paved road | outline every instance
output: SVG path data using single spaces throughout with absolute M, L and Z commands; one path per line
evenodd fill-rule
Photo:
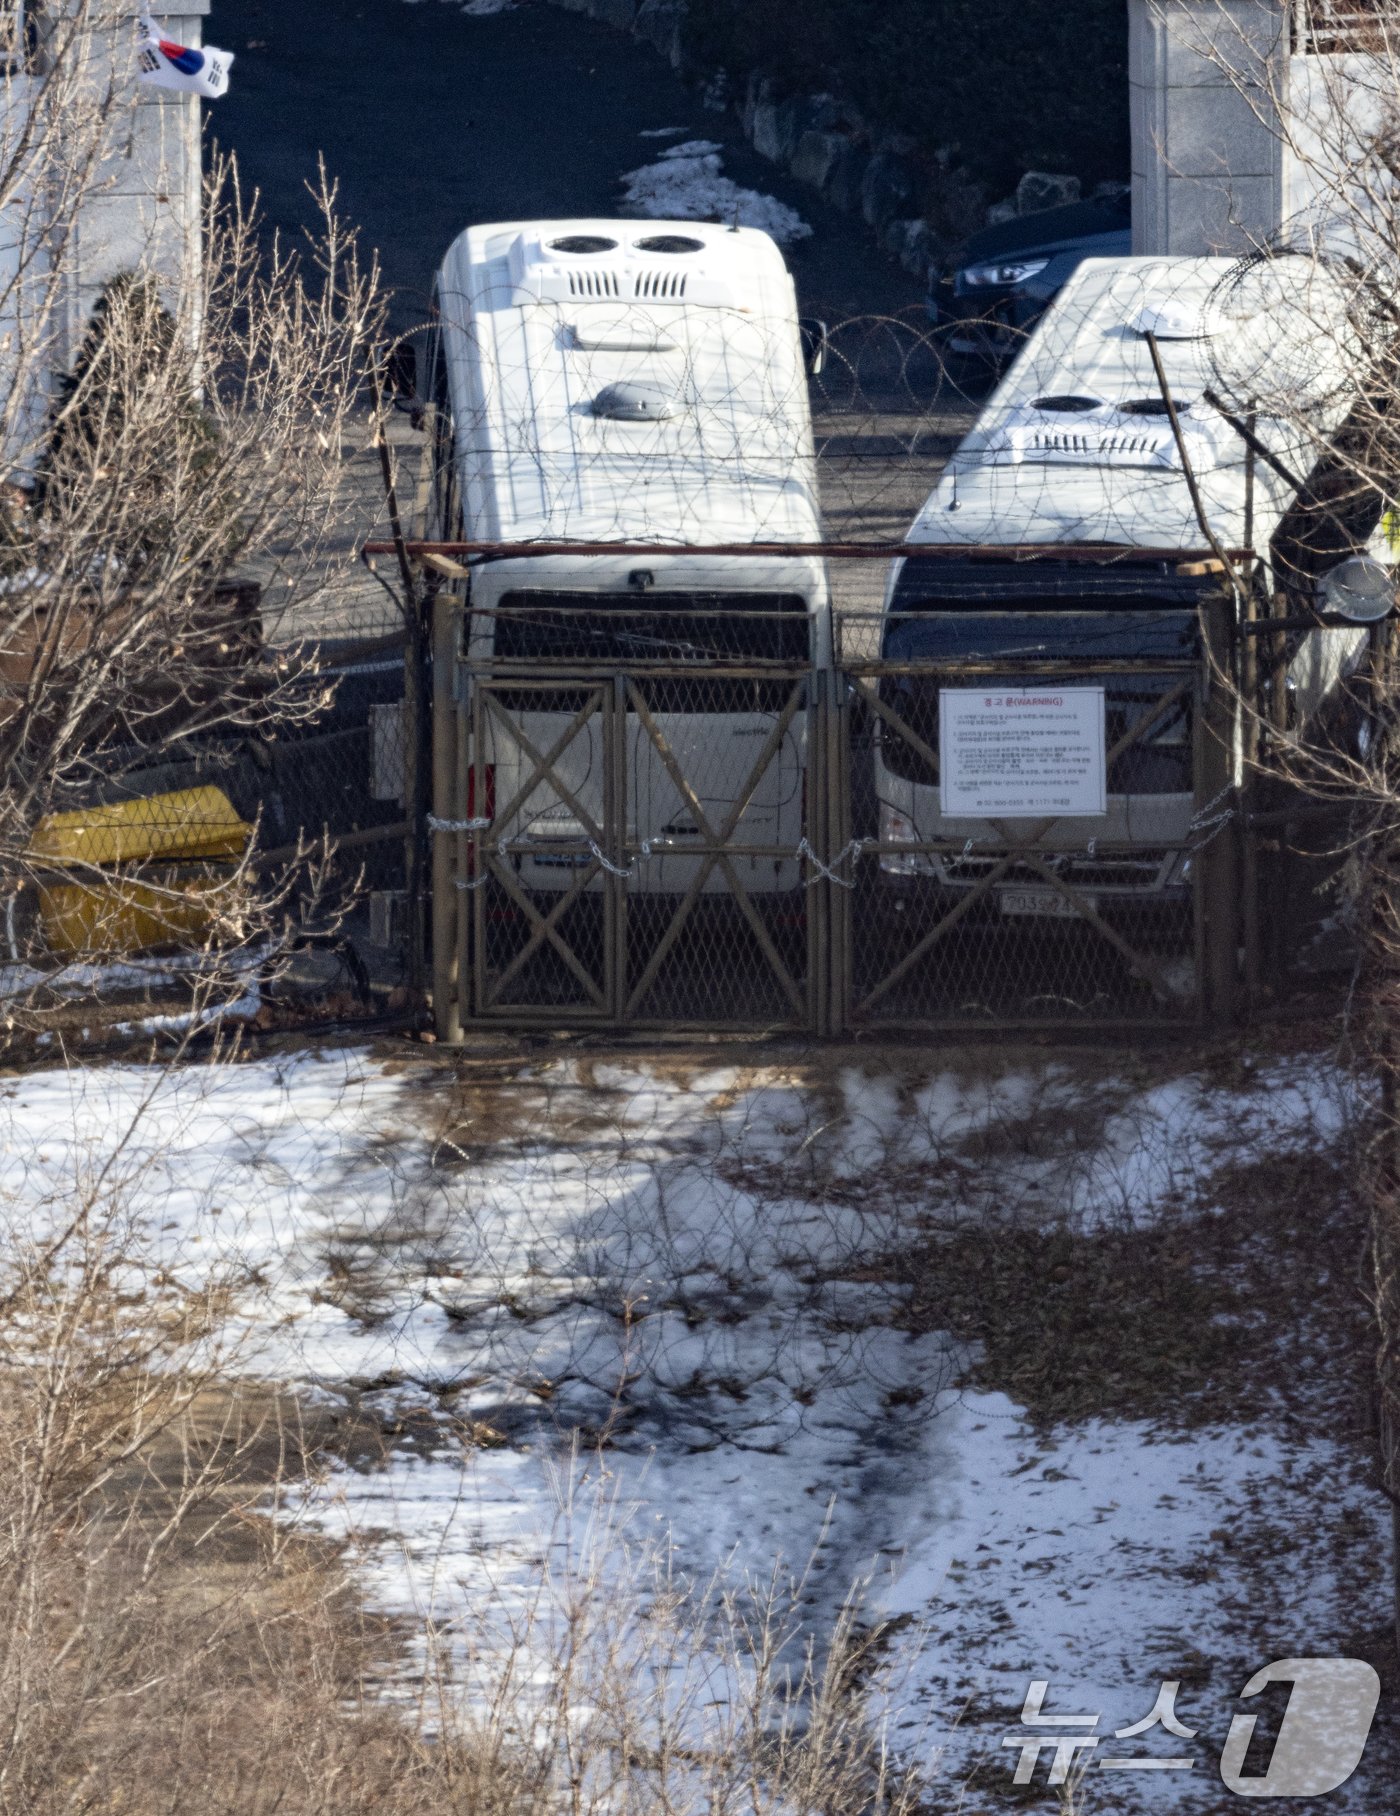
M 208 35 L 238 56 L 230 96 L 209 109 L 212 130 L 262 188 L 273 223 L 297 227 L 312 218 L 303 186 L 322 152 L 341 185 L 346 212 L 362 225 L 398 295 L 397 324 L 408 327 L 425 304 L 435 268 L 452 237 L 473 221 L 616 213 L 620 175 L 657 155 L 658 143 L 638 137 L 644 129 L 677 126 L 724 144 L 726 174 L 794 205 L 817 231 L 792 249 L 791 262 L 804 303 L 842 315 L 907 309 L 920 301 L 917 283 L 878 252 L 864 225 L 833 210 L 751 150 L 731 117 L 711 112 L 651 49 L 592 21 L 531 0 L 506 13 L 476 19 L 439 0 L 322 0 L 290 6 L 281 0 L 217 0 Z
M 863 223 L 839 213 L 753 152 L 730 117 L 711 112 L 651 49 L 582 17 L 530 0 L 503 14 L 477 18 L 439 0 L 323 0 L 291 7 L 282 0 L 217 0 L 208 35 L 238 56 L 231 95 L 210 109 L 210 129 L 262 191 L 269 224 L 295 233 L 315 219 L 306 188 L 321 154 L 340 185 L 342 207 L 377 251 L 394 294 L 393 323 L 402 332 L 422 320 L 437 263 L 450 240 L 470 221 L 617 212 L 620 174 L 657 156 L 659 141 L 639 136 L 648 129 L 675 127 L 723 143 L 727 175 L 793 205 L 815 230 L 788 252 L 803 307 L 836 323 L 854 317 L 903 315 L 917 336 L 921 319 L 919 286 L 881 254 Z M 967 416 L 959 398 L 937 395 L 937 371 L 927 359 L 906 370 L 905 351 L 886 331 L 853 326 L 840 343 L 847 362 L 814 398 L 827 514 L 833 534 L 898 539 L 923 500 Z M 286 631 L 371 631 L 388 625 L 389 600 L 363 580 Z M 346 493 L 361 537 L 382 517 L 377 463 L 366 436 L 346 464 Z M 839 596 L 847 608 L 877 604 L 882 570 L 840 570 Z M 416 462 L 417 451 L 403 434 L 405 461 Z

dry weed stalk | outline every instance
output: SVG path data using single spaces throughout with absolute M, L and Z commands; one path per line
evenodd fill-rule
M 450 1627 L 427 1619 L 424 1645 L 402 1662 L 404 1632 L 362 1616 L 336 1557 L 288 1519 L 311 1442 L 279 1398 L 242 1382 L 243 1341 L 265 1282 L 209 1206 L 184 1206 L 174 1236 L 160 1226 L 161 1181 L 150 1172 L 169 1119 L 194 1113 L 164 1069 L 150 1068 L 119 1132 L 92 1144 L 92 1158 L 64 1164 L 47 1194 L 36 1172 L 11 1172 L 0 1266 L 0 1594 L 0 1816 L 53 1816 L 76 1810 L 152 1816 L 195 1808 L 220 1813 L 511 1816 L 816 1811 L 832 1816 L 914 1811 L 915 1775 L 887 1757 L 879 1716 L 890 1667 L 885 1634 L 868 1626 L 853 1595 L 819 1643 L 812 1641 L 808 1578 L 744 1582 L 730 1572 L 698 1589 L 672 1574 L 664 1546 L 631 1541 L 605 1485 L 576 1490 L 567 1568 L 541 1572 L 530 1593 L 481 1596 L 452 1585 Z M 84 1104 L 111 1101 L 79 1081 Z
M 363 1753 L 363 1737 L 343 1739 L 339 1698 L 355 1684 L 353 1621 L 335 1619 L 336 1573 L 283 1538 L 254 1511 L 301 1445 L 275 1397 L 240 1391 L 222 1326 L 237 1272 L 214 1270 L 189 1283 L 152 1250 L 138 1210 L 145 1167 L 137 1138 L 161 1079 L 157 1072 L 123 1139 L 46 1201 L 11 1200 L 0 1280 L 0 1606 L 0 1809 L 6 1813 L 86 1810 L 166 1811 L 204 1793 L 211 1811 L 277 1808 L 269 1773 L 285 1792 L 314 1761 L 331 1766 L 336 1748 Z M 381 1789 L 400 1742 L 394 1735 L 373 1775 Z M 295 1808 L 328 1807 L 306 1794 Z
M 707 1584 L 687 1584 L 673 1573 L 664 1543 L 628 1542 L 625 1517 L 605 1486 L 562 1492 L 561 1515 L 573 1534 L 562 1571 L 545 1564 L 530 1594 L 488 1598 L 437 1635 L 424 1703 L 432 1727 L 456 1740 L 452 1775 L 464 1809 L 540 1816 L 773 1816 L 796 1810 L 855 1816 L 915 1816 L 926 1785 L 914 1740 L 906 1732 L 898 1758 L 887 1745 L 880 1706 L 899 1670 L 887 1631 L 863 1619 L 865 1583 L 857 1583 L 820 1643 L 810 1633 L 807 1572 L 791 1573 L 781 1563 L 759 1580 L 723 1570 Z

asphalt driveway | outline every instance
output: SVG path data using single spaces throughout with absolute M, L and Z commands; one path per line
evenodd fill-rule
M 648 129 L 676 127 L 723 144 L 726 175 L 794 205 L 816 231 L 788 251 L 803 303 L 833 317 L 899 311 L 919 302 L 919 285 L 882 255 L 864 224 L 831 208 L 751 150 L 732 116 L 714 112 L 649 48 L 590 20 L 533 0 L 496 15 L 473 17 L 449 0 L 217 0 L 206 35 L 237 56 L 230 95 L 207 109 L 209 132 L 237 154 L 245 174 L 261 189 L 270 224 L 297 231 L 315 218 L 306 187 L 323 153 L 348 219 L 360 224 L 395 291 L 394 326 L 408 329 L 425 309 L 434 271 L 448 242 L 472 221 L 616 213 L 621 174 L 658 156 L 660 142 L 638 136 Z

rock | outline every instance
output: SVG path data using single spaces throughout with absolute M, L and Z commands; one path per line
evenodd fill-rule
M 686 0 L 640 0 L 632 26 L 633 34 L 652 45 L 665 56 L 674 68 L 679 68 L 683 60 L 682 43 L 682 26 L 687 11 Z
M 891 247 L 904 269 L 919 278 L 926 280 L 931 269 L 938 263 L 939 245 L 928 221 L 919 217 L 892 224 L 890 232 L 893 237 L 899 229 L 895 242 Z
M 776 99 L 771 87 L 755 98 L 748 112 L 749 122 L 748 133 L 755 150 L 770 161 L 786 166 L 790 165 L 811 110 L 811 103 L 806 97 L 790 97 L 784 100 Z
M 834 206 L 846 212 L 856 213 L 860 210 L 863 185 L 871 160 L 868 152 L 856 139 L 850 139 L 838 157 L 827 182 L 825 193 Z
M 1051 208 L 1078 202 L 1081 198 L 1081 183 L 1077 176 L 1028 171 L 1021 179 L 1017 186 L 1015 199 L 1017 215 L 1028 215 Z
M 781 161 L 780 137 L 778 127 L 778 106 L 770 100 L 764 99 L 756 102 L 752 109 L 749 137 L 754 149 L 762 156 L 774 162 Z
M 810 130 L 801 133 L 792 155 L 790 169 L 796 179 L 822 191 L 826 190 L 850 144 L 849 138 L 841 133 Z
M 770 78 L 758 72 L 751 72 L 746 82 L 744 97 L 740 110 L 740 116 L 746 138 L 753 139 L 755 114 L 758 107 L 773 100 L 773 85 Z
M 726 68 L 718 68 L 702 86 L 702 104 L 705 110 L 723 114 L 728 111 L 730 100 L 730 80 Z
M 784 102 L 776 109 L 776 128 L 779 151 L 779 160 L 785 165 L 790 165 L 803 132 L 811 125 L 814 102 L 810 97 L 798 96 Z
M 1018 217 L 1019 211 L 1015 198 L 1011 198 L 988 206 L 986 211 L 985 224 L 990 227 L 1003 224 Z
M 866 223 L 882 231 L 892 219 L 908 217 L 919 190 L 922 174 L 912 160 L 913 143 L 900 135 L 884 141 L 871 159 L 860 186 L 861 211 Z
M 940 257 L 959 245 L 986 223 L 987 199 L 984 188 L 963 168 L 949 159 L 937 162 L 928 187 L 925 218 L 929 227 L 933 246 Z

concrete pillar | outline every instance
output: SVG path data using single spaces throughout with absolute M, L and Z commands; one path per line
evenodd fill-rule
M 1285 0 L 1129 0 L 1129 53 L 1134 252 L 1141 254 L 1233 254 L 1272 239 L 1287 216 L 1290 204 L 1287 157 L 1276 110 L 1287 102 L 1290 61 Z
M 61 364 L 70 364 L 104 285 L 123 272 L 150 272 L 158 277 L 171 303 L 194 281 L 201 255 L 202 104 L 198 96 L 151 88 L 136 81 L 135 53 L 142 7 L 139 0 L 110 0 L 103 10 L 102 31 L 108 42 L 95 46 L 95 60 L 109 63 L 115 82 L 130 95 L 129 105 L 117 109 L 100 175 L 83 202 L 63 252 L 67 295 Z M 178 0 L 169 6 L 155 0 L 149 12 L 161 36 L 198 47 L 211 0 Z
M 82 128 L 87 106 L 102 128 L 101 155 L 75 203 L 65 167 L 66 141 L 60 138 L 55 156 L 35 155 L 28 176 L 6 164 L 25 141 L 31 113 L 47 92 L 44 59 L 66 0 L 51 0 L 38 12 L 37 68 L 27 68 L 26 39 L 7 38 L 0 59 L 0 159 L 13 186 L 0 208 L 0 479 L 28 482 L 42 441 L 52 387 L 73 365 L 94 308 L 105 286 L 123 272 L 156 276 L 172 310 L 193 292 L 201 260 L 201 103 L 198 96 L 149 88 L 136 80 L 141 0 L 92 0 L 91 31 L 80 45 L 66 45 L 75 92 L 64 104 L 76 110 L 70 123 L 75 155 L 85 159 L 92 148 Z M 198 46 L 211 0 L 152 1 L 151 16 L 162 37 Z

